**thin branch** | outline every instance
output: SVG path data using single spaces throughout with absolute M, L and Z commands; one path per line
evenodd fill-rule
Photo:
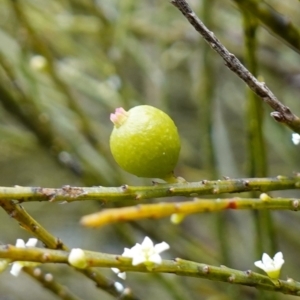
M 81 220 L 82 225 L 93 227 L 98 227 L 117 222 L 130 221 L 148 218 L 154 219 L 167 217 L 176 214 L 188 215 L 198 213 L 220 211 L 230 209 L 243 209 L 266 210 L 287 210 L 298 211 L 300 208 L 300 199 L 282 198 L 271 198 L 265 195 L 261 199 L 257 198 L 239 198 L 219 199 L 215 200 L 211 199 L 201 199 L 197 198 L 193 201 L 166 203 L 162 202 L 160 203 L 139 205 L 131 207 L 116 208 L 103 210 L 99 212 L 84 216 Z
M 287 294 L 300 296 L 300 283 L 290 278 L 286 281 L 282 280 L 275 281 L 266 276 L 253 272 L 250 270 L 244 271 L 228 268 L 224 266 L 218 267 L 186 260 L 180 258 L 176 258 L 172 260 L 162 260 L 162 264 L 154 266 L 150 271 L 144 264 L 132 266 L 132 259 L 116 255 L 89 251 L 85 251 L 85 255 L 86 261 L 89 267 L 117 268 L 123 271 L 141 272 L 148 273 L 154 272 L 157 273 L 168 273 L 182 276 L 202 278 L 210 280 L 226 282 L 228 283 L 255 287 L 259 289 L 275 291 Z M 37 248 L 18 248 L 11 245 L 0 246 L 0 258 L 11 259 L 19 261 L 28 261 L 46 263 L 68 263 L 68 257 L 69 253 L 65 251 L 53 250 Z
M 247 174 L 251 177 L 258 177 L 267 176 L 267 155 L 264 138 L 264 129 L 263 125 L 264 113 L 264 104 L 257 95 L 247 88 L 246 94 L 247 100 L 247 106 L 245 114 L 245 117 L 247 121 L 247 132 L 248 136 L 247 141 L 248 150 L 247 165 Z M 261 211 L 253 210 L 252 212 L 255 229 L 255 250 L 258 257 L 264 250 L 268 249 L 267 246 L 272 245 L 267 252 L 276 253 L 276 234 L 270 211 L 265 210 Z M 244 51 L 245 63 L 251 73 L 256 77 L 258 73 L 257 48 L 258 41 L 257 38 L 258 22 L 245 7 L 241 6 L 240 7 L 243 19 L 244 45 Z M 250 197 L 257 197 L 257 192 L 252 192 Z M 255 4 L 259 1 L 255 0 Z
M 58 283 L 54 278 L 52 274 L 48 273 L 44 273 L 38 268 L 25 267 L 24 266 L 23 271 L 30 276 L 41 283 L 44 287 L 52 292 L 60 298 L 64 300 L 79 300 L 82 298 L 80 298 L 75 295 L 65 286 Z
M 215 36 L 201 21 L 193 11 L 185 0 L 172 0 L 171 3 L 178 8 L 191 24 L 202 36 L 211 47 L 214 50 L 222 57 L 225 62 L 225 65 L 242 79 L 249 87 L 256 94 L 272 108 L 276 110 L 270 114 L 277 121 L 283 123 L 295 132 L 300 133 L 300 120 L 297 116 L 293 114 L 289 108 L 281 103 L 267 86 L 264 82 L 258 81 L 240 61 L 236 57 L 236 56 L 229 52 L 226 48 Z
M 62 253 L 66 256 L 68 253 L 68 247 L 59 239 L 54 236 L 45 229 L 27 213 L 25 209 L 21 205 L 13 203 L 12 201 L 8 201 L 0 200 L 0 206 L 14 219 L 19 222 L 20 226 L 28 231 L 36 237 L 45 244 L 45 246 L 51 249 L 62 249 L 61 252 L 48 250 L 48 254 L 51 255 L 58 254 L 62 255 Z M 138 298 L 132 294 L 130 289 L 127 290 L 129 291 L 126 295 L 121 293 L 114 284 L 115 282 L 109 279 L 102 275 L 100 271 L 93 268 L 87 268 L 82 270 L 77 268 L 77 270 L 96 283 L 97 287 L 112 295 L 124 300 L 137 300 Z M 50 258 L 44 255 L 44 258 L 39 258 L 40 263 L 42 259 L 46 262 Z M 20 248 L 14 247 L 16 254 Z M 27 268 L 27 271 L 34 272 L 33 269 Z M 61 262 L 66 262 L 66 258 Z
M 67 246 L 63 244 L 61 240 L 54 236 L 50 233 L 40 224 L 33 218 L 27 213 L 23 206 L 17 204 L 12 201 L 8 201 L 0 200 L 0 206 L 6 211 L 8 215 L 14 219 L 19 223 L 21 227 L 29 232 L 39 240 L 44 243 L 47 248 L 54 249 L 68 250 Z
M 219 195 L 225 193 L 236 193 L 254 191 L 266 192 L 270 191 L 296 189 L 300 189 L 300 174 L 293 177 L 280 176 L 267 178 L 252 178 L 228 179 L 212 181 L 204 180 L 197 182 L 187 182 L 172 184 L 160 184 L 156 183 L 152 186 L 132 186 L 124 185 L 120 187 L 78 187 L 64 186 L 60 188 L 24 187 L 19 186 L 11 187 L 0 187 L 0 200 L 4 202 L 12 200 L 16 200 L 20 203 L 24 202 L 43 201 L 55 202 L 64 201 L 69 202 L 91 200 L 102 201 L 102 204 L 131 200 L 141 201 L 147 199 L 179 196 L 194 197 L 201 195 Z

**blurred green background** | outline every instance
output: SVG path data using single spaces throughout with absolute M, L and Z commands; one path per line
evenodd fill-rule
M 153 105 L 167 112 L 176 123 L 182 140 L 181 155 L 175 174 L 188 180 L 217 179 L 227 176 L 234 178 L 291 175 L 299 169 L 299 147 L 292 144 L 290 130 L 270 118 L 270 108 L 248 91 L 244 83 L 226 67 L 220 57 L 211 50 L 178 10 L 167 1 L 149 0 L 116 0 L 104 1 L 80 0 L 44 1 L 28 0 L 18 1 L 0 0 L 0 186 L 28 186 L 59 187 L 64 185 L 89 186 L 151 185 L 151 180 L 139 178 L 124 172 L 114 162 L 109 149 L 109 136 L 113 126 L 108 115 L 121 106 L 127 109 L 139 104 Z M 69 246 L 116 254 L 142 240 L 146 234 L 157 242 L 165 241 L 171 245 L 171 250 L 163 254 L 164 258 L 180 257 L 208 264 L 221 265 L 243 270 L 251 269 L 256 271 L 253 262 L 260 259 L 260 249 L 274 256 L 274 251 L 282 251 L 286 261 L 282 273 L 283 280 L 289 277 L 299 280 L 299 214 L 291 212 L 254 213 L 250 211 L 238 211 L 215 214 L 208 213 L 190 216 L 179 226 L 172 225 L 168 219 L 142 221 L 91 229 L 82 228 L 78 222 L 81 216 L 99 210 L 101 206 L 95 202 L 75 202 L 70 204 L 42 203 L 32 202 L 24 205 L 27 211 L 53 234 L 61 239 Z M 264 24 L 272 10 L 270 6 L 262 6 L 265 18 L 259 19 L 260 15 L 246 5 L 260 8 L 262 1 L 194 0 L 189 2 L 204 22 L 230 51 L 271 88 L 280 101 L 289 106 L 295 114 L 300 114 L 299 92 L 300 88 L 300 40 L 297 35 L 293 35 L 294 45 L 287 39 L 293 34 L 285 20 L 291 20 L 299 35 L 300 17 L 300 2 L 293 0 L 268 0 L 268 4 L 281 14 L 277 19 L 281 37 L 274 33 L 276 23 Z M 293 299 L 289 296 L 200 279 L 161 275 L 130 273 L 125 283 L 142 299 Z M 0 276 L 0 300 L 29 299 L 58 299 L 23 273 L 16 279 L 7 271 Z M 51 273 L 83 299 L 113 299 L 109 295 L 94 287 L 94 283 L 66 266 L 46 265 L 42 269 Z M 0 242 L 14 244 L 17 238 L 27 239 L 31 236 L 3 211 L 0 211 L 1 229 Z M 299 191 L 272 192 L 273 196 L 299 197 Z M 111 270 L 103 270 L 103 274 L 116 279 Z M 177 201 L 185 198 L 163 199 Z

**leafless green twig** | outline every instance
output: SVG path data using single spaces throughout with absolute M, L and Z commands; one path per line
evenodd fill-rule
M 64 201 L 68 202 L 88 200 L 93 200 L 102 201 L 102 203 L 117 202 L 128 200 L 135 200 L 139 201 L 147 199 L 178 196 L 195 197 L 201 195 L 219 195 L 225 193 L 236 193 L 252 191 L 256 191 L 265 192 L 279 190 L 300 189 L 300 175 L 292 177 L 281 176 L 266 178 L 254 178 L 228 179 L 212 181 L 204 180 L 197 182 L 188 182 L 172 184 L 160 184 L 156 183 L 152 186 L 132 186 L 124 185 L 120 187 L 77 187 L 65 186 L 61 188 L 25 187 L 18 186 L 12 187 L 0 187 L 0 200 L 5 201 L 15 200 L 19 202 L 46 201 L 55 202 Z
M 162 202 L 155 204 L 141 204 L 136 206 L 111 209 L 106 209 L 96 213 L 84 216 L 81 221 L 83 225 L 94 227 L 102 226 L 110 223 L 128 221 L 149 218 L 153 219 L 167 217 L 173 214 L 180 214 L 187 215 L 197 213 L 222 211 L 228 209 L 243 209 L 266 210 L 287 210 L 298 211 L 300 208 L 300 199 L 282 198 L 272 198 L 265 196 L 266 199 L 250 198 L 209 199 L 204 199 L 196 198 L 192 201 L 167 203 Z
M 46 273 L 46 274 L 41 271 L 41 269 L 37 268 L 24 267 L 23 270 L 24 272 L 41 283 L 45 288 L 51 291 L 59 297 L 64 300 L 78 300 L 82 299 L 78 297 L 71 292 L 67 287 L 60 284 L 55 280 L 52 274 Z
M 250 286 L 260 289 L 275 291 L 287 294 L 300 296 L 300 283 L 289 278 L 287 281 L 277 280 L 275 284 L 269 277 L 255 273 L 250 270 L 244 271 L 235 270 L 224 266 L 218 267 L 177 258 L 173 260 L 163 260 L 161 264 L 153 267 L 149 272 L 146 266 L 142 264 L 133 267 L 131 258 L 97 252 L 85 251 L 86 260 L 89 267 L 118 268 L 123 271 L 144 272 L 167 273 L 175 274 L 181 276 L 202 278 L 217 281 L 221 281 L 229 283 Z M 68 257 L 69 253 L 65 251 L 54 250 L 35 248 L 17 248 L 11 245 L 0 246 L 0 258 L 12 258 L 19 261 L 27 261 L 47 263 L 68 263 Z
M 41 241 L 45 244 L 45 246 L 51 249 L 62 249 L 65 251 L 57 252 L 53 251 L 47 252 L 55 255 L 58 253 L 67 253 L 68 248 L 63 242 L 52 235 L 30 216 L 20 204 L 16 204 L 11 201 L 6 201 L 0 200 L 0 206 L 14 219 L 19 222 L 20 226 L 27 230 L 35 236 Z M 105 277 L 97 270 L 93 268 L 87 268 L 83 270 L 77 269 L 82 273 L 96 283 L 98 287 L 110 294 L 114 296 L 119 297 L 119 299 L 125 299 L 132 300 L 137 299 L 128 288 L 130 292 L 125 295 L 116 288 L 113 281 Z M 44 263 L 50 258 L 44 255 Z M 27 270 L 33 274 L 33 269 L 27 268 Z M 20 248 L 14 247 L 16 252 Z M 63 262 L 67 262 L 64 259 Z

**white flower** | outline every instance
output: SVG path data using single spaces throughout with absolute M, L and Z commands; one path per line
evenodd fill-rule
M 298 145 L 300 142 L 300 135 L 297 133 L 293 133 L 292 136 L 292 142 L 296 145 Z
M 85 253 L 82 249 L 78 248 L 73 248 L 75 249 L 72 249 L 68 257 L 68 263 L 74 267 L 82 269 L 86 268 L 88 265 Z
M 268 276 L 272 279 L 278 279 L 279 277 L 281 268 L 284 263 L 283 255 L 282 252 L 277 252 L 273 259 L 271 259 L 269 255 L 265 253 L 263 254 L 262 259 L 261 261 L 257 261 L 254 263 L 256 267 L 260 268 L 266 272 Z
M 10 273 L 14 276 L 18 276 L 23 267 L 34 267 L 40 264 L 41 263 L 31 262 L 21 261 L 17 261 L 13 263 Z M 15 246 L 19 248 L 26 248 L 35 247 L 38 241 L 38 240 L 34 238 L 30 238 L 26 244 L 25 243 L 22 239 L 17 239 L 16 244 Z
M 126 279 L 126 272 L 122 272 L 117 268 L 111 268 L 112 271 L 117 274 L 118 277 L 124 280 Z
M 115 282 L 114 285 L 115 289 L 120 293 L 122 293 L 124 290 L 124 286 L 119 282 Z
M 159 254 L 164 251 L 170 248 L 168 244 L 164 242 L 154 245 L 152 241 L 149 237 L 145 237 L 144 241 L 140 244 L 138 243 L 130 249 L 126 248 L 125 248 L 123 253 L 122 256 L 132 258 L 132 265 L 138 265 L 142 263 L 144 263 L 148 268 L 149 270 L 155 264 L 161 264 L 162 260 L 161 256 Z

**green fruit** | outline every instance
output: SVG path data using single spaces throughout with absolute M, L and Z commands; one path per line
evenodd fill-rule
M 131 108 L 128 112 L 121 108 L 117 108 L 115 113 L 110 116 L 111 120 L 115 125 L 110 137 L 110 147 L 114 158 L 120 167 L 128 172 L 140 177 L 159 178 L 168 180 L 173 177 L 173 171 L 178 160 L 180 149 L 180 139 L 175 125 L 172 119 L 164 112 L 154 107 L 146 105 L 142 105 Z

